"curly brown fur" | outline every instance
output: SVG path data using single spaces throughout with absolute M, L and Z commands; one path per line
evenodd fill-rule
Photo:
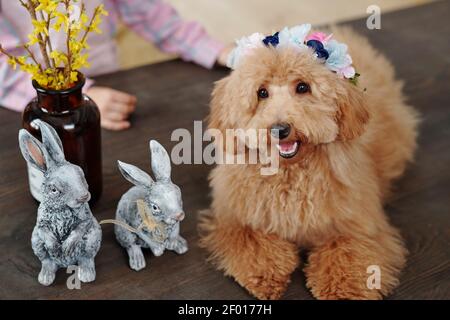
M 306 267 L 307 285 L 315 297 L 321 299 L 378 299 L 390 293 L 398 282 L 399 274 L 405 264 L 406 250 L 398 231 L 388 223 L 382 204 L 389 192 L 391 181 L 402 174 L 415 149 L 417 117 L 413 109 L 406 105 L 402 93 L 402 84 L 396 80 L 392 65 L 363 38 L 346 29 L 335 29 L 334 38 L 347 44 L 355 66 L 361 76 L 357 86 L 329 71 L 308 52 L 299 52 L 292 49 L 260 48 L 227 77 L 217 82 L 211 104 L 210 127 L 224 131 L 228 128 L 267 129 L 277 122 L 288 122 L 294 129 L 289 138 L 301 140 L 301 148 L 293 159 L 280 159 L 280 167 L 277 175 L 265 176 L 260 174 L 260 165 L 219 165 L 210 173 L 213 201 L 208 222 L 200 224 L 203 231 L 202 245 L 207 248 L 219 269 L 232 276 L 253 295 L 259 298 L 279 298 L 286 288 L 290 275 L 298 264 L 297 251 L 300 247 L 311 250 Z M 369 290 L 366 285 L 367 269 L 371 265 L 378 265 L 381 270 L 381 290 Z M 295 94 L 295 86 L 300 81 L 307 82 L 312 90 L 302 95 Z M 258 100 L 256 92 L 263 84 L 271 94 L 268 99 Z
M 267 234 L 243 225 L 239 221 L 217 219 L 207 215 L 203 215 L 201 226 L 205 234 L 201 241 L 201 245 L 206 246 L 212 250 L 211 260 L 217 263 L 217 267 L 225 272 L 225 274 L 233 276 L 239 284 L 251 291 L 258 299 L 279 299 L 284 292 L 289 282 L 290 275 L 299 265 L 298 249 L 295 245 L 282 239 L 274 234 Z M 226 241 L 227 245 L 223 246 Z

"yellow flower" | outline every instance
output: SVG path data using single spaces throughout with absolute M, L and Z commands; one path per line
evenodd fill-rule
M 57 74 L 58 78 L 59 83 L 60 82 L 64 82 L 65 78 L 63 73 L 62 72 L 58 72 L 58 76 Z
M 48 14 L 49 14 L 53 13 L 56 9 L 58 5 L 58 1 L 50 0 L 38 0 L 39 5 L 37 6 L 35 10 L 38 11 L 44 11 Z
M 50 57 L 54 60 L 57 67 L 61 65 L 62 64 L 66 65 L 68 63 L 68 59 L 66 54 L 56 50 L 55 50 L 50 53 Z
M 22 71 L 26 72 L 30 74 L 31 74 L 33 79 L 37 79 L 41 76 L 40 71 L 38 66 L 33 64 L 22 64 L 20 67 Z
M 59 32 L 61 28 L 64 24 L 65 28 L 68 24 L 68 16 L 60 12 L 55 12 L 54 14 L 56 18 L 56 20 L 53 25 L 53 29 L 58 32 Z
M 98 11 L 100 15 L 108 16 L 109 15 L 108 10 L 107 12 L 104 8 L 104 4 L 100 4 L 98 7 Z
M 91 32 L 93 31 L 100 34 L 102 33 L 101 29 L 99 29 L 99 26 L 102 22 L 101 16 L 108 16 L 108 12 L 104 9 L 104 5 L 102 4 L 96 8 L 95 14 L 92 20 L 91 26 L 89 27 L 88 31 Z
M 87 60 L 88 59 L 88 55 L 86 54 L 82 54 L 84 55 L 77 55 L 73 57 L 73 61 L 72 66 L 73 69 L 78 70 L 82 68 L 83 67 L 89 67 L 90 65 Z
M 16 70 L 17 66 L 17 63 L 16 58 L 12 57 L 14 58 L 9 58 L 8 60 L 8 64 L 11 65 L 12 69 L 15 70 Z
M 100 34 L 102 33 L 101 29 L 98 28 L 102 21 L 100 16 L 98 15 L 96 15 L 93 20 L 89 29 L 89 32 L 93 32 L 92 31 L 97 33 Z
M 90 47 L 88 44 L 86 38 L 84 41 L 80 42 L 81 45 L 83 49 L 89 49 Z
M 38 39 L 36 34 L 33 33 L 28 35 L 29 41 L 27 44 L 29 46 L 31 46 L 39 42 L 39 39 Z
M 46 21 L 40 21 L 32 19 L 32 23 L 34 27 L 33 33 L 36 35 L 40 33 L 44 33 L 47 37 L 49 33 L 48 32 Z
M 80 16 L 80 22 L 84 25 L 85 25 L 89 22 L 89 18 L 85 12 L 82 12 Z
M 70 34 L 71 38 L 77 38 L 79 33 L 80 32 L 82 28 L 82 24 L 79 22 L 72 22 L 70 25 L 70 29 L 71 33 Z
M 46 77 L 40 74 L 37 74 L 32 77 L 32 79 L 37 81 L 39 85 L 43 87 L 47 87 L 49 83 L 49 79 Z
M 18 57 L 17 58 L 17 62 L 22 65 L 23 64 L 27 63 L 26 62 L 27 58 L 26 56 L 20 56 Z
M 74 71 L 73 70 L 70 74 L 70 80 L 72 83 L 76 83 L 78 79 L 78 72 Z
M 83 47 L 82 43 L 74 40 L 73 40 L 69 42 L 69 47 L 72 54 L 73 55 L 75 55 L 79 53 L 83 48 Z
M 25 56 L 17 56 L 19 57 L 14 57 L 8 58 L 8 64 L 10 64 L 14 71 L 15 69 L 16 71 L 17 65 L 21 66 L 27 63 L 26 62 L 27 57 Z

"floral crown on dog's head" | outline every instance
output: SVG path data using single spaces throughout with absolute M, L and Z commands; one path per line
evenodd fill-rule
M 328 35 L 321 32 L 314 32 L 310 34 L 311 24 L 304 24 L 290 28 L 285 28 L 281 31 L 269 36 L 265 36 L 260 33 L 255 33 L 249 36 L 236 41 L 236 46 L 230 54 L 226 65 L 232 69 L 235 69 L 243 57 L 251 53 L 254 49 L 265 46 L 280 47 L 290 46 L 300 49 L 306 49 L 311 48 L 314 52 L 316 57 L 321 60 L 328 69 L 338 74 L 340 77 L 345 78 L 356 84 L 357 77 L 359 76 L 352 65 L 352 57 L 347 53 L 348 47 L 344 44 L 332 39 L 332 34 Z

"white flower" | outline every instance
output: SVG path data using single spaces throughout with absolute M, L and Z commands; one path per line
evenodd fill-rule
M 262 33 L 255 33 L 247 37 L 243 37 L 236 41 L 236 46 L 229 55 L 227 61 L 227 66 L 232 69 L 235 69 L 243 57 L 249 55 L 255 49 L 263 46 L 263 42 L 262 42 L 265 37 Z
M 279 40 L 279 44 L 280 46 L 291 45 L 293 44 L 299 47 L 306 47 L 304 44 L 306 36 L 307 36 L 311 29 L 311 24 L 304 24 L 290 28 L 285 28 L 281 31 L 280 31 L 278 36 Z
M 354 68 L 355 67 L 350 66 L 346 67 L 337 71 L 337 74 L 342 77 L 344 77 L 348 79 L 355 77 L 356 73 L 356 72 Z

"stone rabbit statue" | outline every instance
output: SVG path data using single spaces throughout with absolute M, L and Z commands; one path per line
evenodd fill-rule
M 123 176 L 135 186 L 125 193 L 120 200 L 116 213 L 116 220 L 102 221 L 116 224 L 115 229 L 116 240 L 126 249 L 129 257 L 129 264 L 132 269 L 138 271 L 146 267 L 146 262 L 141 248 L 149 248 L 156 257 L 162 255 L 165 249 L 172 250 L 179 254 L 185 253 L 188 249 L 187 242 L 179 235 L 180 223 L 184 218 L 184 214 L 180 188 L 171 182 L 171 165 L 169 156 L 164 148 L 157 141 L 153 140 L 150 142 L 151 158 L 151 165 L 155 180 L 150 177 L 147 173 L 134 166 L 119 161 L 118 166 Z
M 42 284 L 47 286 L 53 283 L 56 271 L 60 268 L 65 268 L 71 265 L 78 265 L 78 279 L 83 282 L 95 281 L 96 275 L 94 259 L 101 245 L 102 234 L 100 226 L 92 214 L 88 203 L 90 196 L 84 174 L 81 168 L 66 161 L 61 141 L 56 132 L 51 126 L 40 120 L 35 120 L 34 123 L 39 127 L 42 137 L 42 143 L 23 128 L 19 133 L 19 144 L 23 156 L 29 164 L 44 173 L 44 180 L 42 187 L 43 199 L 38 209 L 37 222 L 32 233 L 31 244 L 34 252 L 41 262 L 42 267 L 37 280 Z

